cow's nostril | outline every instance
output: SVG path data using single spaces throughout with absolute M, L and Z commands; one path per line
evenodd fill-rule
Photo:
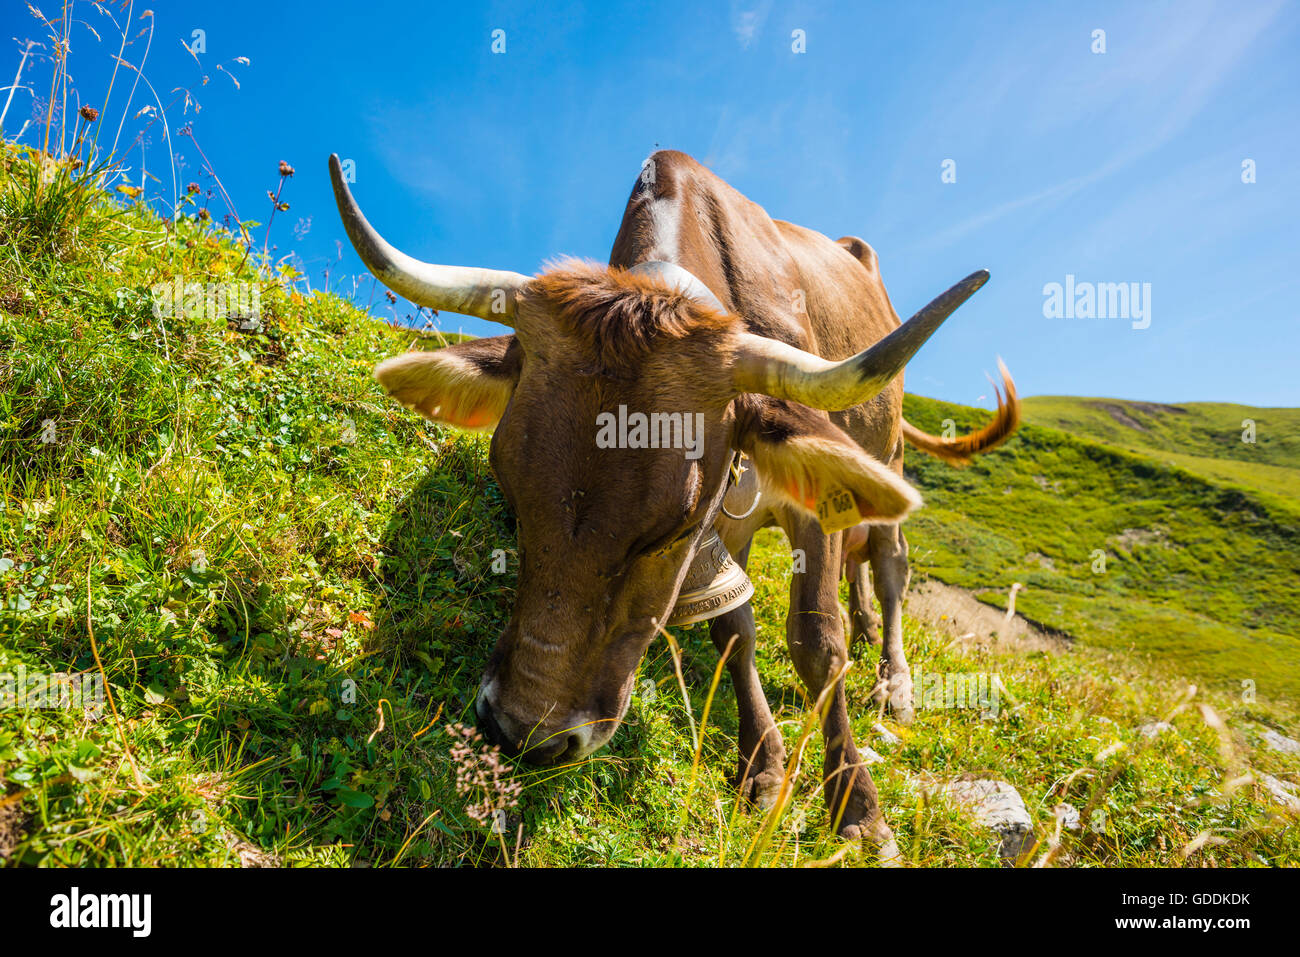
M 582 752 L 585 739 L 577 732 L 566 734 L 557 734 L 548 741 L 532 749 L 527 755 L 530 760 L 542 765 L 556 765 L 577 759 Z
M 477 725 L 489 742 L 489 743 L 504 747 L 508 743 L 505 735 L 496 719 L 491 707 L 485 703 L 481 695 L 476 702 Z
M 571 760 L 578 760 L 588 753 L 593 732 L 590 724 L 585 723 L 572 729 L 566 740 L 566 747 L 564 753 L 565 758 Z
M 506 710 L 496 707 L 490 698 L 481 692 L 475 703 L 478 727 L 490 743 L 497 745 L 509 756 L 519 756 L 533 764 L 544 766 L 579 760 L 589 754 L 593 733 L 591 725 L 585 718 L 575 716 L 570 718 L 569 728 L 546 734 L 538 724 L 528 725 L 519 722 Z

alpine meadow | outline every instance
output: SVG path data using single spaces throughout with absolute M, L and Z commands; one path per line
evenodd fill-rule
M 1046 271 L 1043 312 L 1011 317 L 954 309 L 1000 271 L 965 254 L 926 256 L 769 218 L 712 170 L 730 164 L 734 181 L 768 161 L 732 141 L 698 139 L 709 162 L 663 148 L 658 127 L 625 173 L 607 222 L 611 263 L 554 259 L 534 278 L 474 258 L 477 241 L 423 220 L 441 256 L 466 266 L 435 265 L 378 237 L 411 210 L 452 208 L 532 145 L 512 139 L 478 169 L 453 150 L 386 180 L 377 161 L 361 178 L 315 142 L 283 153 L 253 121 L 238 175 L 264 177 L 241 218 L 194 104 L 254 69 L 244 56 L 212 67 L 195 34 L 182 51 L 204 80 L 191 89 L 149 82 L 141 45 L 164 32 L 129 0 L 21 11 L 42 44 L 19 44 L 9 92 L 0 92 L 0 865 L 15 868 L 552 867 L 1287 868 L 1300 866 L 1300 409 L 1196 400 L 1219 393 L 1215 382 L 1140 400 L 1088 395 L 1016 395 L 1013 328 L 1063 330 L 1058 375 L 1080 364 L 1065 337 L 1107 326 L 1154 337 L 1174 322 L 1167 277 L 1134 272 Z M 831 262 L 889 323 L 879 337 L 847 315 L 825 275 L 809 282 L 805 325 L 786 330 L 742 314 L 769 263 Z M 978 386 L 982 368 L 1009 355 L 981 408 L 917 394 L 942 390 L 910 362 L 945 345 Z M 311 270 L 286 252 L 307 182 L 333 199 L 316 211 L 338 256 Z M 848 658 L 803 636 L 800 575 L 825 574 L 827 609 L 816 626 L 839 639 Z M 673 561 L 655 600 L 676 620 L 616 591 L 641 561 Z M 750 609 L 754 682 L 732 667 L 733 645 L 709 623 Z M 576 685 L 570 716 L 615 728 L 608 740 L 551 732 L 569 705 L 539 661 Z M 539 256 L 554 234 L 519 226 L 528 188 L 476 218 L 526 234 Z M 781 514 L 752 533 L 752 547 L 736 548 L 726 525 L 761 484 L 752 506 Z M 579 186 L 597 165 L 583 144 L 541 181 Z M 93 100 L 74 81 L 76 58 L 96 56 L 113 72 Z M 763 782 L 747 772 L 765 708 L 775 723 Z M 859 794 L 842 785 L 846 747 L 874 803 L 845 827 Z M 623 483 L 625 527 L 609 533 L 592 518 Z M 420 122 L 373 124 L 414 156 Z M 902 463 L 851 432 L 855 407 Z M 795 13 L 732 22 L 729 44 Z M 533 54 L 520 27 L 491 68 Z M 443 135 L 482 132 L 424 106 Z M 902 619 L 891 620 L 888 575 L 903 575 Z M 864 187 L 854 174 L 818 180 L 834 196 Z M 1095 313 L 1079 318 L 1076 291 L 1096 279 Z M 545 762 L 526 733 L 562 736 Z M 573 479 L 591 446 L 601 482 Z M 648 629 L 648 650 L 618 643 L 634 627 Z M 906 542 L 881 552 L 881 529 L 902 528 Z M 513 89 L 495 74 L 471 77 L 486 91 Z

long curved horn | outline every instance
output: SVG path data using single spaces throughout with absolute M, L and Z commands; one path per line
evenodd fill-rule
M 330 154 L 329 169 L 339 213 L 352 244 L 367 268 L 385 285 L 418 305 L 470 315 L 511 326 L 515 321 L 517 292 L 530 279 L 517 272 L 435 264 L 418 261 L 394 248 L 377 233 L 362 214 L 345 181 L 337 154 Z
M 843 410 L 870 400 L 898 375 L 916 352 L 951 313 L 984 285 L 990 275 L 986 270 L 978 270 L 949 289 L 876 344 L 855 356 L 839 361 L 830 361 L 778 341 L 745 333 L 732 366 L 733 383 L 738 392 L 760 393 L 829 411 Z

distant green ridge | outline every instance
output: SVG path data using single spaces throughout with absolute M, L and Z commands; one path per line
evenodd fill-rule
M 1251 681 L 1259 694 L 1296 700 L 1300 691 L 1300 510 L 1292 496 L 1300 487 L 1300 410 L 1206 403 L 1169 406 L 1110 399 L 1046 397 L 1024 400 L 1024 424 L 1008 444 L 959 470 L 909 450 L 906 470 L 923 492 L 927 505 L 906 523 L 916 566 L 945 582 L 976 590 L 986 601 L 1002 606 L 1014 580 L 1027 586 L 1017 599 L 1017 611 L 1090 643 L 1157 656 L 1189 674 L 1229 690 Z M 988 412 L 908 395 L 905 414 L 917 426 L 936 433 L 951 418 L 959 431 L 976 427 Z M 1241 441 L 1246 418 L 1255 421 L 1255 444 Z

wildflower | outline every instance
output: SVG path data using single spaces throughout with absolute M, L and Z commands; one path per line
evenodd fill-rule
M 279 164 L 279 174 L 283 177 L 292 177 L 294 174 L 294 168 L 285 161 L 281 160 Z
M 97 120 L 99 116 L 99 111 L 95 108 L 87 105 L 81 107 L 79 111 L 80 116 L 89 123 Z
M 465 812 L 471 818 L 482 825 L 497 820 L 507 810 L 516 806 L 522 789 L 522 784 L 509 778 L 509 770 L 502 760 L 499 748 L 487 745 L 478 731 L 460 724 L 448 725 L 446 730 L 455 740 L 449 751 L 455 770 L 455 785 L 457 793 L 465 798 L 478 797 L 480 802 L 466 805 Z
M 191 194 L 195 194 L 199 193 L 201 189 L 200 185 L 196 182 L 190 182 L 187 186 L 187 193 Z
M 209 219 L 209 211 L 205 208 L 200 210 L 198 215 L 201 220 L 206 221 Z
M 388 300 L 391 304 L 395 304 L 397 300 L 396 296 L 390 291 L 386 290 L 385 295 Z

